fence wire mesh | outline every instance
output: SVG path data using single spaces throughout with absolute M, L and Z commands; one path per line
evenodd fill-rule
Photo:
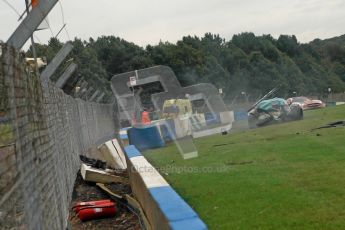
M 80 165 L 79 154 L 86 154 L 88 148 L 94 145 L 98 145 L 115 136 L 116 126 L 113 105 L 90 103 L 70 97 L 50 83 L 47 88 L 42 89 L 40 78 L 25 65 L 22 55 L 12 48 L 2 44 L 2 52 L 0 68 L 0 213 L 0 229 L 65 229 L 67 225 L 68 208 L 76 175 Z

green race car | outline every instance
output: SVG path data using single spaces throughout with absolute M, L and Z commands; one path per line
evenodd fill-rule
M 290 121 L 303 119 L 303 112 L 302 108 L 298 105 L 294 104 L 288 104 L 286 100 L 281 98 L 272 98 L 274 99 L 263 100 L 256 104 L 249 110 L 248 115 L 248 122 L 249 128 L 254 128 L 268 125 L 277 123 Z

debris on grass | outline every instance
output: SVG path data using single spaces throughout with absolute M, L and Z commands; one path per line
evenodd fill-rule
M 229 145 L 236 144 L 232 142 L 228 142 L 230 143 L 225 143 L 213 145 L 212 147 L 217 147 Z
M 340 126 L 345 126 L 345 120 L 340 120 L 342 121 L 337 121 L 329 123 L 323 126 L 318 127 L 311 130 L 312 131 L 319 129 L 330 128 L 332 128 Z
M 252 161 L 244 161 L 236 162 L 230 161 L 232 162 L 228 161 L 224 163 L 227 165 L 240 165 L 251 164 L 254 162 Z

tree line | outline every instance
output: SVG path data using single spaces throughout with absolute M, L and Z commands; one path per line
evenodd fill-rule
M 69 82 L 70 90 L 77 80 L 82 78 L 97 88 L 111 95 L 109 81 L 113 75 L 125 72 L 157 65 L 165 65 L 170 66 L 183 86 L 206 82 L 214 84 L 218 88 L 222 88 L 226 100 L 231 100 L 243 92 L 252 99 L 264 94 L 276 86 L 280 86 L 279 96 L 284 97 L 296 95 L 307 95 L 322 96 L 327 95 L 329 87 L 335 93 L 345 91 L 345 35 L 325 40 L 316 39 L 308 43 L 300 43 L 294 35 L 280 35 L 277 40 L 270 35 L 255 36 L 252 32 L 246 32 L 235 35 L 228 41 L 216 34 L 206 33 L 203 37 L 193 36 L 186 36 L 175 43 L 165 42 L 160 42 L 156 45 L 149 45 L 142 47 L 115 36 L 103 36 L 96 39 L 91 38 L 87 41 L 75 38 L 73 42 L 74 48 L 68 59 L 73 58 L 74 62 L 78 64 L 78 69 Z M 36 44 L 38 56 L 46 56 L 48 63 L 62 46 L 61 42 L 53 37 L 46 45 Z M 66 64 L 61 66 L 54 79 L 66 68 Z M 31 56 L 31 48 L 26 54 Z

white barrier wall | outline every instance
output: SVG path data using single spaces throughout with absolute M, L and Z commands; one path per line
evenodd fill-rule
M 133 193 L 142 206 L 147 217 L 153 229 L 166 230 L 164 229 L 181 230 L 205 230 L 207 227 L 197 214 L 174 190 L 158 172 L 133 145 L 125 146 L 125 152 L 127 159 L 127 164 L 129 168 L 129 173 L 130 181 Z

